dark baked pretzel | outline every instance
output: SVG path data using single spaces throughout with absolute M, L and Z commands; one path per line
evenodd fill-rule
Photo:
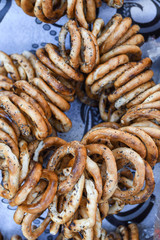
M 61 194 L 67 193 L 72 189 L 79 178 L 82 174 L 84 170 L 87 156 L 86 150 L 84 146 L 80 143 L 78 141 L 74 141 L 70 143 L 68 143 L 57 149 L 57 150 L 50 158 L 47 168 L 52 171 L 55 170 L 57 165 L 65 155 L 69 154 L 69 153 L 73 155 L 74 157 L 74 161 L 71 173 L 70 174 L 67 178 L 67 179 L 59 183 L 58 189 L 58 193 Z

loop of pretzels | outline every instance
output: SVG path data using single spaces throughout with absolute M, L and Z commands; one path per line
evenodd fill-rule
M 74 19 L 77 20 L 80 25 L 87 29 L 88 29 L 88 24 L 93 22 L 96 18 L 96 8 L 98 8 L 101 6 L 102 2 L 101 0 L 85 0 L 84 2 L 79 0 L 62 0 L 58 2 L 59 1 L 44 0 L 46 1 L 38 0 L 33 0 L 35 1 L 27 0 L 15 0 L 18 6 L 21 7 L 24 12 L 29 15 L 33 17 L 33 16 L 37 17 L 40 21 L 48 23 L 52 23 L 52 24 L 56 22 L 63 16 L 67 13 L 67 17 L 70 19 L 76 18 Z M 105 0 L 106 4 L 111 7 L 118 8 L 122 7 L 123 3 L 123 0 L 114 0 L 116 1 L 109 0 Z
M 20 154 L 19 175 L 17 175 L 18 185 L 12 197 L 6 195 L 7 198 L 11 198 L 10 203 L 13 206 L 19 205 L 14 216 L 15 223 L 22 224 L 23 235 L 29 239 L 34 239 L 40 235 L 51 221 L 52 222 L 50 230 L 53 234 L 57 232 L 61 225 L 64 225 L 64 229 L 61 235 L 67 238 L 71 236 L 81 240 L 79 232 L 85 237 L 93 238 L 94 234 L 99 237 L 104 233 L 101 228 L 102 220 L 106 215 L 118 213 L 126 204 L 133 204 L 140 203 L 148 199 L 154 189 L 154 179 L 152 169 L 150 166 L 143 158 L 151 160 L 152 153 L 148 148 L 151 143 L 155 148 L 152 138 L 156 136 L 156 131 L 151 131 L 149 127 L 143 126 L 144 130 L 134 127 L 121 127 L 115 123 L 101 123 L 93 128 L 84 137 L 81 144 L 76 141 L 68 143 L 57 137 L 51 137 L 44 140 L 27 144 L 23 139 L 20 143 Z M 41 215 L 47 207 L 49 210 L 48 215 L 39 227 L 36 230 L 31 228 L 32 221 Z M 47 169 L 43 169 L 40 163 L 46 155 L 48 152 L 49 158 Z M 107 137 L 112 144 L 110 150 L 105 144 Z M 1 162 L 1 169 L 6 171 L 7 162 Z M 4 179 L 8 183 L 7 173 Z M 103 143 L 98 143 L 99 137 Z M 8 185 L 8 191 L 10 194 L 10 185 Z M 31 155 L 35 161 L 31 160 Z M 111 232 L 111 236 L 116 235 Z M 143 189 L 144 182 L 146 187 Z M 121 235 L 121 232 L 115 234 Z M 8 156 L 4 154 L 4 158 Z M 26 172 L 24 166 L 26 166 Z

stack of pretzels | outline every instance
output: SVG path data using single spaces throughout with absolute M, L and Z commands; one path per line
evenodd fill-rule
M 9 199 L 10 206 L 18 206 L 14 216 L 15 223 L 22 225 L 22 232 L 27 239 L 35 239 L 42 234 L 50 222 L 50 233 L 54 235 L 60 230 L 61 234 L 57 239 L 96 239 L 103 239 L 104 233 L 102 229 L 102 220 L 110 214 L 116 214 L 123 209 L 126 204 L 138 204 L 147 200 L 153 192 L 155 184 L 152 168 L 156 163 L 158 158 L 158 149 L 151 135 L 141 128 L 132 126 L 122 127 L 116 123 L 108 123 L 99 124 L 89 131 L 83 138 L 81 142 L 75 141 L 68 143 L 60 138 L 56 137 L 49 137 L 41 141 L 36 140 L 28 144 L 23 139 L 19 143 L 19 154 L 15 155 L 8 143 L 0 143 L 0 150 L 2 159 L 0 167 L 3 175 L 3 184 L 0 188 L 0 196 Z M 40 226 L 36 228 L 32 227 L 32 222 L 42 214 L 48 208 L 48 212 Z M 46 166 L 46 160 L 48 161 Z
M 64 16 L 66 12 L 69 19 L 76 19 L 80 25 L 81 26 L 87 29 L 88 29 L 88 24 L 93 23 L 93 22 L 96 18 L 96 9 L 100 7 L 103 1 L 99 0 L 87 0 L 83 1 L 79 0 L 61 0 L 57 1 L 45 0 L 15 0 L 18 6 L 21 7 L 26 14 L 37 17 L 40 21 L 48 23 L 53 23 L 57 22 L 62 16 Z M 124 0 L 105 0 L 108 6 L 116 8 L 118 8 L 122 7 L 123 3 Z

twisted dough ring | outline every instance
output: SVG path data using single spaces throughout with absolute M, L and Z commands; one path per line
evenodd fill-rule
M 101 155 L 104 159 L 106 166 L 106 173 L 107 177 L 105 182 L 103 186 L 103 193 L 102 197 L 103 201 L 105 201 L 111 197 L 115 191 L 117 183 L 117 169 L 115 159 L 110 149 L 105 146 L 106 145 L 96 144 L 91 144 L 86 146 L 88 155 L 91 156 L 89 155 L 97 154 Z M 113 164 L 110 164 L 111 163 Z
M 76 141 L 75 141 L 68 144 L 61 146 L 63 147 L 58 148 L 56 152 L 51 156 L 47 167 L 48 169 L 53 171 L 56 167 L 59 162 L 65 155 L 70 153 L 71 154 L 74 156 L 74 162 L 72 170 L 70 174 L 67 178 L 67 179 L 59 183 L 58 189 L 58 193 L 61 194 L 67 193 L 68 192 L 72 189 L 79 178 L 82 174 L 84 170 L 87 156 L 86 150 L 84 146 L 80 143 Z
M 81 142 L 84 144 L 88 144 L 93 142 L 94 141 L 98 141 L 99 138 L 107 139 L 108 138 L 109 140 L 118 142 L 118 141 L 122 142 L 126 145 L 133 149 L 143 158 L 145 158 L 146 154 L 146 150 L 142 142 L 136 137 L 126 132 L 114 129 L 108 128 L 101 128 L 103 129 L 99 129 L 88 132 L 83 138 Z
M 8 199 L 12 199 L 18 190 L 19 186 L 20 169 L 20 165 L 17 158 L 12 152 L 9 146 L 5 145 L 4 143 L 0 143 L 0 152 L 1 158 L 2 158 L 0 167 L 3 171 L 3 169 L 8 169 L 8 184 L 7 188 L 9 189 L 5 189 L 1 184 L 0 187 L 0 196 L 4 197 Z

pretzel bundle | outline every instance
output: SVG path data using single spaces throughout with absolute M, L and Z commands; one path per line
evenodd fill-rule
M 100 7 L 103 1 L 99 0 L 87 0 L 83 1 L 77 0 L 64 0 L 56 1 L 44 0 L 46 1 L 39 0 L 41 1 L 35 0 L 34 1 L 28 0 L 15 0 L 18 6 L 21 7 L 24 12 L 29 15 L 35 17 L 37 17 L 40 21 L 48 23 L 52 23 L 52 24 L 56 22 L 63 16 L 67 13 L 67 17 L 70 19 L 76 19 L 80 25 L 81 26 L 87 29 L 88 29 L 88 24 L 93 22 L 96 18 L 96 9 Z M 123 4 L 123 0 L 106 0 L 107 5 L 111 7 L 118 8 L 122 7 Z
M 10 206 L 18 206 L 14 216 L 15 223 L 22 225 L 22 232 L 27 239 L 36 239 L 45 229 L 50 222 L 50 233 L 54 235 L 58 232 L 61 226 L 62 232 L 62 236 L 68 239 L 72 238 L 79 239 L 92 239 L 95 235 L 99 240 L 103 234 L 102 227 L 102 219 L 111 214 L 115 214 L 122 210 L 126 204 L 136 204 L 141 203 L 147 200 L 153 192 L 155 183 L 153 173 L 151 166 L 154 166 L 158 157 L 158 150 L 153 140 L 146 132 L 139 128 L 131 126 L 127 127 L 122 127 L 115 123 L 103 123 L 96 126 L 87 133 L 80 142 L 75 141 L 68 143 L 57 137 L 50 137 L 40 141 L 36 140 L 28 144 L 23 139 L 19 143 L 19 155 L 15 155 L 8 144 L 0 143 L 2 161 L 0 163 L 0 168 L 3 173 L 3 188 L 1 184 L 1 188 L 0 195 L 10 200 Z M 48 213 L 44 220 L 38 228 L 33 229 L 32 222 L 43 213 L 48 208 Z M 41 167 L 45 159 L 49 160 L 48 161 L 46 168 Z

